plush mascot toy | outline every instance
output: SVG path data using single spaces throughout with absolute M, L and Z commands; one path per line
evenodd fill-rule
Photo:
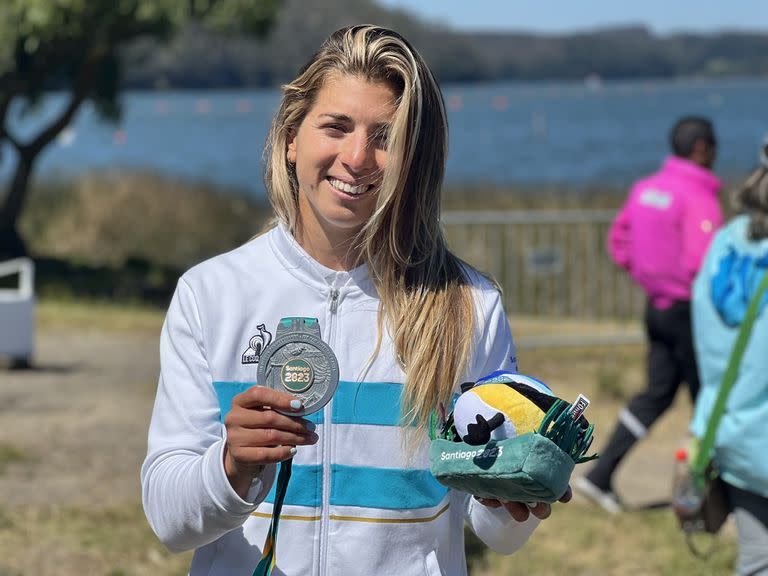
M 598 455 L 584 456 L 593 439 L 593 427 L 582 414 L 590 402 L 581 394 L 573 404 L 556 397 L 546 384 L 530 376 L 499 370 L 475 383 L 464 384 L 450 415 L 433 418 L 430 464 L 432 473 L 441 484 L 484 498 L 528 502 L 555 502 L 565 494 L 575 464 L 594 459 Z

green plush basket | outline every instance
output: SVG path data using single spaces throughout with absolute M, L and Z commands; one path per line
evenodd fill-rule
M 481 498 L 489 498 L 509 501 L 554 503 L 565 494 L 575 463 L 572 457 L 546 436 L 531 432 L 509 439 L 490 442 L 480 447 L 438 438 L 432 441 L 430 451 L 430 471 L 440 483 L 450 488 L 469 493 Z

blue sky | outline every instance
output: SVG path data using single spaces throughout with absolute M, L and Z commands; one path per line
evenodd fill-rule
M 516 30 L 558 33 L 622 24 L 643 24 L 658 33 L 664 34 L 677 31 L 712 32 L 724 29 L 750 30 L 768 33 L 768 0 L 642 0 L 631 2 L 620 0 L 378 0 L 380 4 L 406 9 L 430 20 L 439 20 L 455 28 L 466 30 Z

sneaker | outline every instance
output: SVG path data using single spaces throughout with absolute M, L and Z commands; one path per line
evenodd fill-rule
M 622 506 L 613 492 L 609 491 L 605 491 L 601 489 L 584 476 L 575 478 L 572 482 L 572 488 L 582 496 L 601 507 L 602 509 L 611 514 L 616 514 L 622 511 Z

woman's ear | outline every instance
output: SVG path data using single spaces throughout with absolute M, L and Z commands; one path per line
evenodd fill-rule
M 293 130 L 289 133 L 287 142 L 288 142 L 286 157 L 289 163 L 294 164 L 296 163 L 297 152 L 296 141 L 296 132 L 297 131 Z

